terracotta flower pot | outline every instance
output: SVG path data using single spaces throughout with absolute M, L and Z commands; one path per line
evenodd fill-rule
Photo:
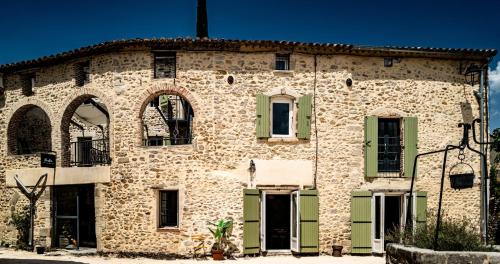
M 224 255 L 223 257 L 224 250 L 212 250 L 211 252 L 213 260 L 224 260 Z

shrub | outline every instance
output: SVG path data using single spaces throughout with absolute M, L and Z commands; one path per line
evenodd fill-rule
M 30 212 L 28 204 L 21 209 L 22 210 L 12 212 L 11 219 L 8 223 L 15 226 L 18 232 L 17 239 L 17 248 L 24 249 L 28 249 L 29 238 L 30 224 Z
M 437 250 L 442 251 L 493 251 L 494 249 L 489 246 L 485 246 L 481 241 L 481 235 L 471 220 L 464 217 L 462 219 L 458 219 L 442 216 L 440 230 L 438 238 Z M 436 215 L 430 214 L 427 219 L 428 219 L 427 225 L 418 225 L 414 232 L 408 229 L 402 230 L 399 229 L 393 230 L 387 235 L 387 239 L 393 241 L 399 241 L 404 244 L 427 249 L 434 249 L 434 239 L 436 227 L 436 222 L 435 224 Z

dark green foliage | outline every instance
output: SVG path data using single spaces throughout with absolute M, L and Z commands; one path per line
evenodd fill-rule
M 11 219 L 8 223 L 15 226 L 18 232 L 17 241 L 17 248 L 24 249 L 28 249 L 29 238 L 30 220 L 30 214 L 29 207 L 30 206 L 26 205 L 21 210 L 12 212 Z
M 497 179 L 497 175 L 496 164 L 492 164 L 490 171 L 490 195 L 489 210 L 490 214 L 488 227 L 488 237 L 490 242 L 496 244 L 500 244 L 500 185 Z
M 500 128 L 495 128 L 492 133 L 492 137 L 491 139 L 493 143 L 491 146 L 491 149 L 497 152 L 500 152 Z M 500 158 L 498 155 L 495 160 L 498 162 Z
M 481 240 L 480 234 L 476 227 L 472 226 L 475 221 L 465 218 L 459 219 L 455 219 L 448 217 L 442 217 L 437 250 L 442 251 L 493 251 L 493 247 L 484 246 Z M 421 248 L 433 249 L 434 245 L 433 245 L 436 226 L 435 222 L 436 216 L 434 215 L 428 215 L 428 225 L 422 225 L 417 227 L 414 234 L 409 230 L 400 231 L 399 229 L 391 232 L 387 235 L 387 239 L 393 241 L 400 241 L 405 245 L 409 245 Z

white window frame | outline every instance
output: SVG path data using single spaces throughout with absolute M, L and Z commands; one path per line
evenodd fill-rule
M 274 138 L 289 138 L 294 136 L 293 124 L 294 106 L 294 100 L 290 98 L 282 97 L 277 97 L 275 98 L 271 98 L 270 115 L 270 123 L 271 137 Z M 287 134 L 274 134 L 273 131 L 273 104 L 275 103 L 284 103 L 289 104 L 289 133 Z

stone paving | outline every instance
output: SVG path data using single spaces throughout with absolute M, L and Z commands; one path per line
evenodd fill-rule
M 51 254 L 51 256 L 43 255 L 38 255 L 32 252 L 20 251 L 9 249 L 0 249 L 0 263 L 5 264 L 97 264 L 101 263 L 118 264 L 124 263 L 137 264 L 156 264 L 173 262 L 183 264 L 198 264 L 221 263 L 243 263 L 248 264 L 265 263 L 278 263 L 283 264 L 290 263 L 313 264 L 311 263 L 326 264 L 381 264 L 385 263 L 385 258 L 373 256 L 351 256 L 347 255 L 342 257 L 323 256 L 313 257 L 307 257 L 279 256 L 237 258 L 233 260 L 215 261 L 208 258 L 204 259 L 160 260 L 141 258 L 136 258 L 130 259 L 110 257 L 86 256 L 74 256 L 67 253 L 61 252 L 61 255 Z

